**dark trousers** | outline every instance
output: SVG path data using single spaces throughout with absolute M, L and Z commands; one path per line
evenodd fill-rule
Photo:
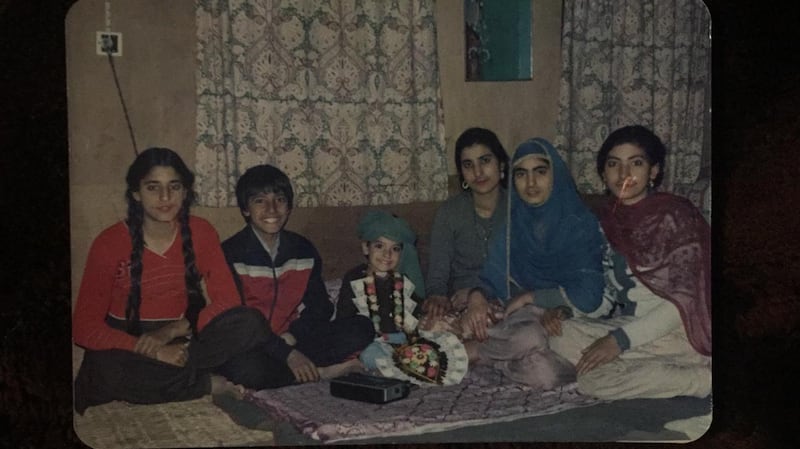
M 314 327 L 314 331 L 294 336 L 297 341 L 295 348 L 306 356 L 318 366 L 323 367 L 338 363 L 355 356 L 375 339 L 374 325 L 370 319 L 361 315 L 357 315 L 350 317 L 337 319 L 333 321 L 321 323 Z
M 238 307 L 226 311 L 212 319 L 189 345 L 187 363 L 182 367 L 174 366 L 130 351 L 118 350 L 86 351 L 75 382 L 75 410 L 81 414 L 89 407 L 117 400 L 145 404 L 187 400 L 198 398 L 211 392 L 210 373 L 218 373 L 225 376 L 232 382 L 254 389 L 272 388 L 293 383 L 294 377 L 284 360 L 278 360 L 267 355 L 263 348 L 270 339 L 280 338 L 272 334 L 263 315 L 253 308 Z M 254 356 L 244 358 L 245 353 Z
M 338 319 L 334 321 L 315 323 L 312 330 L 295 336 L 297 342 L 294 348 L 303 354 L 319 367 L 329 366 L 354 357 L 374 340 L 375 332 L 371 320 L 363 316 L 355 316 L 350 318 Z M 254 385 L 253 389 L 275 388 L 291 383 L 295 380 L 290 371 L 288 382 L 284 371 L 276 369 L 276 360 L 267 355 L 262 347 L 256 347 L 246 352 L 235 356 L 217 371 L 235 383 L 246 385 Z M 282 366 L 287 366 L 283 361 Z

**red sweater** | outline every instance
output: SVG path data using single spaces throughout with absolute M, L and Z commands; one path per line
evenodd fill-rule
M 123 221 L 104 230 L 94 241 L 89 252 L 73 317 L 73 340 L 78 345 L 90 350 L 120 349 L 133 350 L 138 338 L 105 324 L 106 315 L 124 320 L 130 285 L 130 257 L 132 246 L 127 227 Z M 184 266 L 181 235 L 179 231 L 172 244 L 162 256 L 146 248 L 143 251 L 142 264 L 140 319 L 144 321 L 175 320 L 182 318 L 187 306 L 187 295 L 184 277 Z M 241 304 L 239 295 L 221 249 L 219 238 L 216 231 L 211 224 L 200 218 L 191 216 L 190 225 L 197 266 L 203 281 L 209 302 L 201 311 L 198 318 L 198 331 L 202 329 L 212 318 L 223 311 Z

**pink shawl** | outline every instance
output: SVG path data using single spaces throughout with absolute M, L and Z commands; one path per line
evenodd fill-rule
M 675 304 L 679 311 L 690 343 L 698 353 L 711 356 L 711 322 L 710 227 L 692 203 L 684 198 L 666 193 L 653 193 L 635 204 L 628 206 L 620 204 L 614 209 L 614 201 L 610 201 L 600 212 L 600 222 L 613 249 L 624 256 L 634 275 L 653 292 Z

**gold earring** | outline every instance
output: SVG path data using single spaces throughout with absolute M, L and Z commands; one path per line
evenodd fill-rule
M 655 181 L 651 178 L 648 183 L 649 188 L 652 189 L 655 187 L 654 182 Z

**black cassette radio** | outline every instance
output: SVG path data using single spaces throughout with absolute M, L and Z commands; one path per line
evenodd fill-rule
M 405 398 L 409 395 L 411 388 L 410 382 L 389 378 L 369 375 L 360 373 L 352 373 L 347 375 L 338 377 L 331 380 L 330 385 L 330 393 L 336 397 L 372 403 L 381 404 Z

